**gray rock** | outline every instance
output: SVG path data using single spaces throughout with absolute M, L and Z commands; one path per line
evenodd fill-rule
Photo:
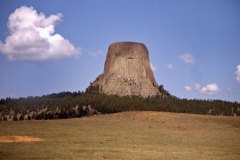
M 104 69 L 104 73 L 98 76 L 94 82 L 90 84 L 90 85 L 87 89 L 88 92 L 98 92 L 103 93 L 109 95 L 113 95 L 115 94 L 121 96 L 139 96 L 143 97 L 154 96 L 158 95 L 161 97 L 167 97 L 159 91 L 158 86 L 155 80 L 150 64 L 148 51 L 145 45 L 141 43 L 133 42 L 118 42 L 110 45 L 108 51 L 105 63 Z

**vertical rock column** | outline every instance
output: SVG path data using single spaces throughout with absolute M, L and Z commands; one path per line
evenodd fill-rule
M 130 96 L 134 95 L 143 97 L 154 96 L 158 95 L 162 97 L 164 96 L 159 90 L 152 71 L 150 65 L 148 50 L 144 44 L 135 42 L 118 42 L 112 44 L 109 46 L 104 68 L 104 73 L 98 76 L 96 80 L 87 88 L 87 91 L 104 93 L 109 95 L 114 94 L 121 96 Z

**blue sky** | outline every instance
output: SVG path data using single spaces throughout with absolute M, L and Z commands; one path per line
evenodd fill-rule
M 172 94 L 178 97 L 184 98 L 219 99 L 234 101 L 240 101 L 240 65 L 240 45 L 240 1 L 236 0 L 181 0 L 128 0 L 114 1 L 108 0 L 44 1 L 22 1 L 0 0 L 0 98 L 11 97 L 22 97 L 40 95 L 63 91 L 84 91 L 91 81 L 94 81 L 97 76 L 102 73 L 108 46 L 112 43 L 118 41 L 135 41 L 143 43 L 147 46 L 156 81 Z M 37 19 L 33 22 L 30 18 L 33 14 Z

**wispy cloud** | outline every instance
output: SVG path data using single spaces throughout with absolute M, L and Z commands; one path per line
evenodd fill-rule
M 192 87 L 187 85 L 187 86 L 184 87 L 186 91 L 190 91 L 188 92 L 192 91 Z
M 181 60 L 186 63 L 191 63 L 189 64 L 194 63 L 194 59 L 192 55 L 190 54 L 182 54 L 184 55 L 180 55 L 179 58 Z
M 200 91 L 201 89 L 201 85 L 197 83 L 196 82 L 193 86 L 193 89 Z
M 150 64 L 151 68 L 154 73 L 157 69 L 156 65 L 155 67 L 151 62 Z
M 173 70 L 174 69 L 173 64 L 169 64 L 166 66 L 169 70 Z
M 206 94 L 212 95 L 215 94 L 219 93 L 221 90 L 221 88 L 217 85 L 219 84 L 214 83 L 208 84 L 205 86 L 201 86 L 200 84 L 196 83 L 192 85 L 190 85 L 192 86 L 188 85 L 184 87 L 186 91 L 191 92 L 189 91 L 195 90 L 201 93 Z
M 92 57 L 96 58 L 103 55 L 104 53 L 104 52 L 100 50 L 93 52 L 95 51 L 82 50 L 82 53 L 85 54 L 86 54 Z
M 54 59 L 70 57 L 78 55 L 80 53 L 80 49 L 76 47 L 68 40 L 64 38 L 59 34 L 55 33 L 55 28 L 56 22 L 61 20 L 62 14 L 60 13 L 46 17 L 43 13 L 39 13 L 32 7 L 23 6 L 18 8 L 12 13 L 10 15 L 8 19 L 8 28 L 9 32 L 6 38 L 4 43 L 0 41 L 0 51 L 7 56 L 9 60 L 18 60 L 41 61 L 50 59 Z
M 237 82 L 239 82 L 240 84 L 240 64 L 235 68 L 237 68 L 236 73 L 235 71 L 236 77 Z

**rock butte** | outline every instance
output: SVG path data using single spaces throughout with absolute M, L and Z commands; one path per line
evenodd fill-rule
M 140 96 L 142 97 L 155 96 L 159 95 L 161 98 L 167 96 L 159 91 L 158 86 L 156 82 L 152 71 L 150 65 L 148 50 L 144 44 L 135 42 L 116 42 L 109 46 L 104 68 L 104 73 L 98 76 L 94 82 L 90 84 L 86 91 L 93 92 L 98 92 L 103 93 L 109 95 L 113 95 L 115 94 L 121 96 Z

